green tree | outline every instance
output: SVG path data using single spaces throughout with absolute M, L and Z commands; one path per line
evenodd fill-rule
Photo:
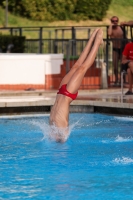
M 8 0 L 9 4 L 9 10 L 15 14 L 19 15 L 35 20 L 55 21 L 56 20 L 80 20 L 89 19 L 102 20 L 102 19 L 105 15 L 111 2 L 111 0 L 60 0 L 12 0 Z M 3 4 L 4 6 L 5 1 L 1 0 L 1 4 Z
M 111 0 L 81 0 L 83 1 L 79 0 L 77 2 L 77 4 L 75 9 L 75 13 L 82 17 L 82 18 L 89 19 L 102 20 L 105 15 L 106 15 L 106 11 L 107 11 L 109 6 L 111 2 Z

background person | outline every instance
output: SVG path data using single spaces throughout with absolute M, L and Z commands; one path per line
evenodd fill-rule
M 122 69 L 126 71 L 127 71 L 128 75 L 129 88 L 128 88 L 129 90 L 124 94 L 127 95 L 133 95 L 132 89 L 133 79 L 133 42 L 131 42 L 126 45 L 122 54 Z
M 118 71 L 119 61 L 121 61 L 122 47 L 122 43 L 120 39 L 123 39 L 124 37 L 124 32 L 122 28 L 118 25 L 119 22 L 119 18 L 117 16 L 113 16 L 110 20 L 111 23 L 108 29 L 108 36 L 112 39 L 115 39 L 113 40 L 112 40 L 112 44 L 113 48 L 112 51 L 113 49 L 112 56 L 113 63 L 115 78 L 115 84 L 118 84 Z
M 60 86 L 59 85 L 59 90 L 57 94 L 55 102 L 51 110 L 49 124 L 50 122 L 51 131 L 50 136 L 51 134 L 52 139 L 54 139 L 58 142 L 65 142 L 68 137 L 69 133 L 69 111 L 70 103 L 77 97 L 78 93 L 78 89 L 79 89 L 83 79 L 86 72 L 92 65 L 93 64 L 97 54 L 99 47 L 99 46 L 103 40 L 103 31 L 100 29 L 96 29 L 92 34 L 87 44 L 76 63 L 73 66 L 70 70 L 65 76 L 62 80 Z

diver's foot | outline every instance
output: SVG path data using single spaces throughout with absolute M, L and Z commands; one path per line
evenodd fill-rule
M 101 28 L 98 28 L 94 30 L 91 35 L 89 41 L 91 41 L 92 42 L 95 38 L 97 34 L 100 29 Z
M 82 66 L 83 63 L 86 59 L 88 55 L 91 50 L 95 40 L 97 33 L 99 30 L 99 28 L 98 28 L 94 30 L 91 35 L 88 41 L 86 46 L 81 54 L 79 58 L 75 64 L 75 69 L 80 68 L 78 67 Z
M 97 32 L 95 42 L 99 44 L 100 46 L 103 42 L 103 33 L 102 29 L 99 29 Z

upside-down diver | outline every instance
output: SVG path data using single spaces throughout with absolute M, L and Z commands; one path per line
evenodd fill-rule
M 69 111 L 70 103 L 74 100 L 75 100 L 78 94 L 78 89 L 79 89 L 83 79 L 86 72 L 92 65 L 93 64 L 97 54 L 100 45 L 103 41 L 103 31 L 100 29 L 95 29 L 88 41 L 86 46 L 81 54 L 79 58 L 70 70 L 65 76 L 62 80 L 59 87 L 59 91 L 57 93 L 56 99 L 54 104 L 51 110 L 49 124 L 50 122 L 52 139 L 54 138 L 56 142 L 65 142 L 67 139 L 69 135 Z

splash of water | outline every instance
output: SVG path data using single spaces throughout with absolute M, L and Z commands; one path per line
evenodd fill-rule
M 121 121 L 133 121 L 133 117 L 131 116 L 132 117 L 128 116 L 130 117 L 115 117 L 115 119 L 117 119 Z
M 101 121 L 94 122 L 87 125 L 87 127 L 91 126 L 95 126 L 101 124 L 110 122 L 112 120 L 99 120 Z
M 112 161 L 115 163 L 118 164 L 125 164 L 123 165 L 128 164 L 132 164 L 133 163 L 133 159 L 128 157 L 124 157 L 120 158 L 116 158 Z
M 39 128 L 43 134 L 43 136 L 42 140 L 47 140 L 59 142 L 63 142 L 67 141 L 70 135 L 70 134 L 74 128 L 75 127 L 80 124 L 79 123 L 79 122 L 81 119 L 78 120 L 78 121 L 70 125 L 69 127 L 63 128 L 56 127 L 55 124 L 51 125 L 50 125 L 47 123 L 43 121 L 36 121 L 34 120 L 30 123 L 33 123 L 31 124 Z
M 132 138 L 126 137 L 128 138 L 124 138 L 118 135 L 119 136 L 117 136 L 115 141 L 118 142 L 125 142 L 132 141 Z
M 133 140 L 133 138 L 132 137 L 128 137 L 124 138 L 124 137 L 118 135 L 115 139 L 107 140 L 102 140 L 102 143 L 108 143 L 121 142 L 119 143 L 124 142 L 132 142 Z

